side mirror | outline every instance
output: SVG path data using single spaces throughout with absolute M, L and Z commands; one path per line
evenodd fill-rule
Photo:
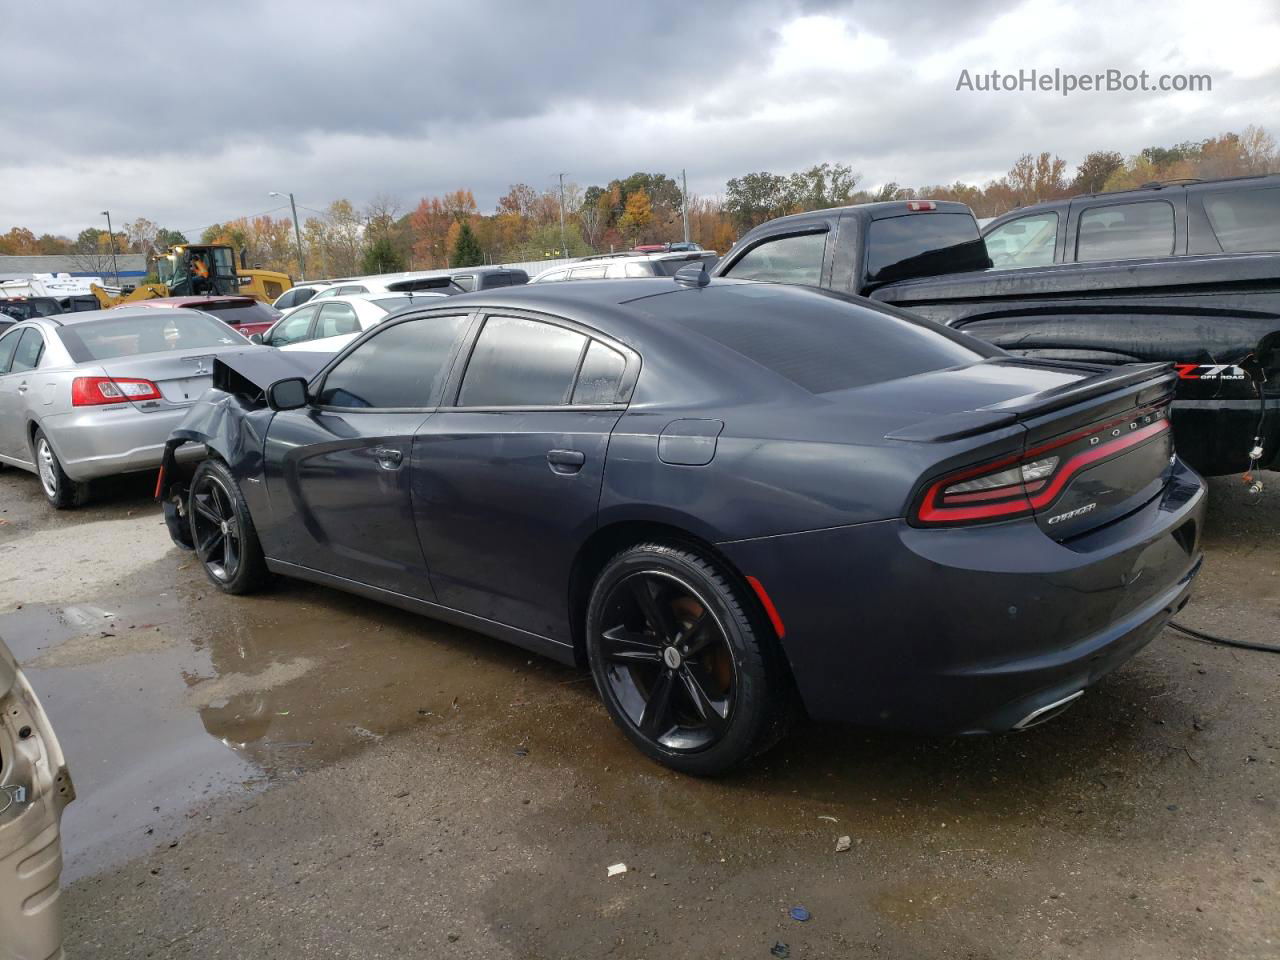
M 272 410 L 281 411 L 299 409 L 307 405 L 307 381 L 302 378 L 290 378 L 275 382 L 267 389 L 266 396 L 268 405 Z
M 260 333 L 252 333 L 249 338 L 250 342 L 260 345 L 264 343 L 263 335 Z

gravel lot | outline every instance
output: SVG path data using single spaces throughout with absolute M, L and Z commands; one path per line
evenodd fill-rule
M 1280 956 L 1280 657 L 1204 645 L 1168 632 L 1057 721 L 1019 736 L 945 741 L 808 725 L 737 777 L 712 783 L 680 777 L 642 759 L 611 726 L 586 676 L 480 636 L 320 588 L 286 581 L 258 598 L 220 596 L 187 553 L 171 548 L 146 478 L 106 485 L 86 510 L 53 514 L 28 473 L 0 471 L 0 633 L 24 663 L 58 730 L 80 794 L 65 816 L 68 952 L 75 957 L 767 958 L 780 941 L 794 958 L 1255 958 Z M 1254 503 L 1234 477 L 1213 481 L 1204 575 L 1183 621 L 1237 639 L 1280 643 L 1280 475 L 1269 473 L 1264 498 Z M 799 904 L 813 915 L 804 923 L 787 916 Z M 628 872 L 608 879 L 605 868 L 621 861 Z

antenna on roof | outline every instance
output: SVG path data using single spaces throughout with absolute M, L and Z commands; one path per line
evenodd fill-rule
M 682 268 L 675 273 L 674 278 L 675 282 L 683 286 L 700 288 L 707 286 L 710 282 L 710 277 L 703 260 L 698 263 L 689 265 Z

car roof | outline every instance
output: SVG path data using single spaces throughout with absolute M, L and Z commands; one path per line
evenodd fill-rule
M 70 326 L 107 319 L 113 320 L 130 317 L 151 317 L 155 316 L 151 309 L 132 304 L 103 310 L 71 312 L 31 319 L 47 321 L 46 326 Z M 167 305 L 168 309 L 189 310 L 194 313 L 199 311 L 174 305 Z

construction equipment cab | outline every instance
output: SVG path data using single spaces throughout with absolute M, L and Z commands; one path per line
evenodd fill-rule
M 239 293 L 241 280 L 237 271 L 234 253 L 230 247 L 219 245 L 177 245 L 166 254 L 155 257 L 155 272 L 171 296 L 205 295 L 209 294 L 226 295 Z

